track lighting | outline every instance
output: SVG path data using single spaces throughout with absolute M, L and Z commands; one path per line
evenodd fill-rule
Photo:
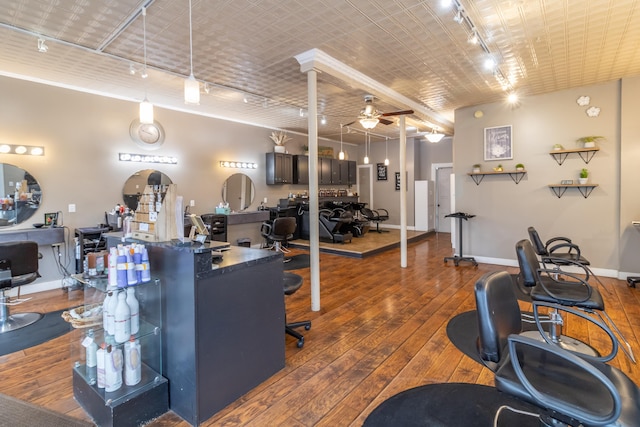
M 204 89 L 205 93 L 209 94 L 211 90 L 211 85 L 207 82 L 205 82 L 204 85 Z
M 473 29 L 467 40 L 470 44 L 476 45 L 480 42 L 479 41 L 478 35 L 475 29 Z
M 511 104 L 516 104 L 518 101 L 518 95 L 514 92 L 510 92 L 507 98 L 507 101 Z
M 42 53 L 46 53 L 48 51 L 48 47 L 46 44 L 46 40 L 43 38 L 41 36 L 38 40 L 38 51 Z
M 425 136 L 428 141 L 432 143 L 437 143 L 441 141 L 445 135 L 437 132 L 437 127 L 434 126 L 432 129 L 431 133 L 430 133 L 426 135 Z
M 488 58 L 484 60 L 484 68 L 490 71 L 495 70 L 495 69 L 497 65 L 494 59 L 492 58 Z
M 460 9 L 459 8 L 453 20 L 457 23 L 460 24 L 462 23 L 464 19 L 462 14 L 462 10 Z
M 192 13 L 192 4 L 191 0 L 189 0 L 189 19 L 190 53 L 190 73 L 189 77 L 185 79 L 184 84 L 184 100 L 186 104 L 200 104 L 200 89 L 199 82 L 195 79 L 193 71 L 193 48 Z

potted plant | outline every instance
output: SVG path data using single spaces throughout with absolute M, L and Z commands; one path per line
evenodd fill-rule
M 524 167 L 525 168 L 523 164 L 521 163 L 517 163 L 515 167 L 516 171 L 524 171 Z
M 563 144 L 555 144 L 554 143 L 553 148 L 554 151 L 562 150 L 565 148 L 561 145 Z
M 591 148 L 595 147 L 596 143 L 597 142 L 606 139 L 602 136 L 586 136 L 577 139 L 577 142 L 582 143 L 584 148 Z
M 472 167 L 472 172 L 475 173 L 480 173 L 481 167 L 481 165 L 479 164 L 474 164 Z
M 286 152 L 285 147 L 285 143 L 291 139 L 291 138 L 286 135 L 286 132 L 282 131 L 277 132 L 276 131 L 272 132 L 270 137 L 275 144 L 274 150 L 275 152 L 284 153 Z
M 588 169 L 584 168 L 582 169 L 581 169 L 579 177 L 579 182 L 582 186 L 583 185 L 587 183 L 589 173 Z
M 503 170 L 503 166 L 500 164 L 497 165 L 499 166 L 493 167 L 494 171 L 498 172 L 502 172 Z

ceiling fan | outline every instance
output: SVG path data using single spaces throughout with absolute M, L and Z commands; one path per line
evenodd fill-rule
M 364 99 L 365 101 L 365 106 L 361 111 L 357 119 L 343 126 L 349 126 L 358 121 L 366 129 L 372 129 L 379 123 L 386 125 L 393 124 L 392 120 L 385 119 L 384 117 L 414 114 L 414 110 L 406 110 L 393 112 L 383 113 L 376 109 L 373 103 L 374 99 L 374 95 L 365 95 Z

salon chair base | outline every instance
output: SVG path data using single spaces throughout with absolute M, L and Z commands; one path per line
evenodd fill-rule
M 474 266 L 478 266 L 478 264 L 474 258 L 472 257 L 468 257 L 452 256 L 450 257 L 445 257 L 444 260 L 445 263 L 450 260 L 453 261 L 455 266 L 458 267 L 460 262 L 469 262 L 473 264 Z
M 9 302 L 8 297 L 2 296 L 0 299 L 0 334 L 3 333 L 13 331 L 30 325 L 41 319 L 43 315 L 39 313 L 19 313 L 11 315 L 10 316 L 8 306 L 5 304 Z
M 595 357 L 601 356 L 597 351 L 587 344 L 581 341 L 574 338 L 563 335 L 553 341 L 555 344 L 566 350 L 579 353 Z M 535 339 L 539 341 L 545 341 L 541 336 L 539 331 L 526 331 L 528 332 L 523 332 L 519 335 L 527 336 L 531 338 Z

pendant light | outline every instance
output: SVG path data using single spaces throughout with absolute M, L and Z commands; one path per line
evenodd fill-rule
M 339 160 L 344 160 L 345 156 L 345 154 L 343 150 L 343 126 L 341 123 L 340 144 L 340 149 L 339 156 Z
M 368 134 L 369 133 L 365 132 L 365 151 L 364 164 L 369 164 L 368 149 L 368 142 L 367 144 L 368 138 Z
M 147 124 L 153 124 L 154 120 L 154 115 L 153 104 L 148 101 L 147 96 L 147 87 L 146 78 L 148 77 L 147 70 L 147 59 L 146 36 L 146 7 L 142 7 L 143 25 L 143 41 L 144 63 L 144 68 L 142 76 L 145 81 L 145 95 L 144 100 L 140 103 L 139 110 L 139 119 L 140 123 Z
M 389 163 L 388 154 L 388 137 L 386 137 L 386 139 L 385 144 L 386 142 L 385 151 L 385 156 L 384 165 L 387 166 L 388 166 L 390 162 Z
M 191 0 L 189 0 L 189 15 L 190 49 L 190 74 L 188 78 L 184 80 L 184 99 L 186 104 L 200 104 L 200 93 L 199 82 L 195 78 L 193 72 L 193 54 L 192 31 L 192 5 Z

